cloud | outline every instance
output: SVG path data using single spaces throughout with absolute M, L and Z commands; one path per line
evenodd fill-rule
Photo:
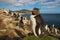
M 7 0 L 0 0 L 0 2 L 2 5 L 13 6 L 20 6 L 23 5 L 16 0 L 9 0 L 11 1 Z
M 11 1 L 5 0 L 0 0 L 0 3 L 4 5 L 11 5 L 17 1 L 14 0 L 9 0 Z
M 19 0 L 19 3 L 30 5 L 33 5 L 37 3 L 39 1 L 29 0 Z
M 17 6 L 30 5 L 36 5 L 34 4 L 39 3 L 42 7 L 49 8 L 54 8 L 60 6 L 60 0 L 0 0 L 0 4 L 10 6 L 16 7 Z
M 49 0 L 51 1 L 47 0 L 39 0 L 41 5 L 43 6 L 41 7 L 50 8 L 55 8 L 60 6 L 60 0 Z
M 29 0 L 0 0 L 0 3 L 3 5 L 14 6 L 21 6 L 25 4 L 26 5 L 33 5 L 37 3 L 39 1 Z

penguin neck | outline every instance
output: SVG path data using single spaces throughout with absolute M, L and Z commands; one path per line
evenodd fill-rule
M 35 17 L 37 15 L 32 15 L 30 16 Z

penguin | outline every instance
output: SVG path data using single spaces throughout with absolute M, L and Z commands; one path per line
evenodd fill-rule
M 48 30 L 48 25 L 47 26 L 46 24 L 45 29 Z
M 49 26 L 47 25 L 46 24 L 45 28 L 47 32 L 50 32 Z
M 40 14 L 36 14 L 38 10 L 37 8 L 32 9 L 34 10 L 32 13 L 32 15 L 30 17 L 32 28 L 32 30 L 35 36 L 38 37 L 43 37 L 44 36 L 46 31 L 45 32 L 44 22 Z

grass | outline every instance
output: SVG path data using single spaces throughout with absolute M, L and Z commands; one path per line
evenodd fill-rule
M 33 35 L 25 37 L 21 40 L 57 40 L 59 39 L 49 36 L 47 36 L 42 38 L 38 38 Z

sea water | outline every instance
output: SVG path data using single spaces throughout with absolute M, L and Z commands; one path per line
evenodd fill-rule
M 42 17 L 45 23 L 46 24 L 50 25 L 50 26 L 54 24 L 56 28 L 59 28 L 60 30 L 60 14 L 41 14 Z M 30 14 L 23 14 L 25 15 L 21 15 L 27 17 L 29 20 L 30 18 Z

